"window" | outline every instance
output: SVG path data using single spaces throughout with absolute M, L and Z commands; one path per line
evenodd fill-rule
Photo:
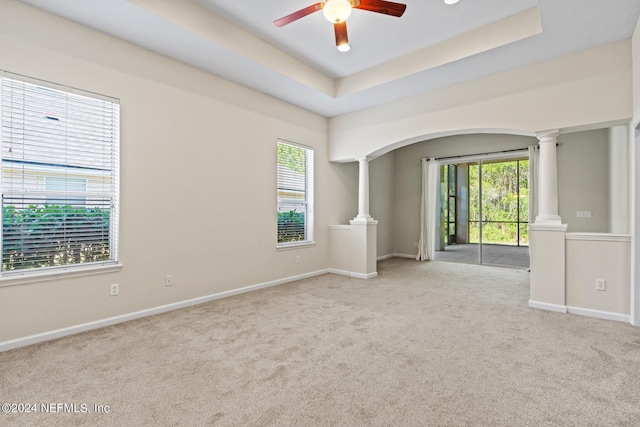
M 58 193 L 62 192 L 66 194 L 85 194 L 86 190 L 86 184 L 87 180 L 84 178 L 72 178 L 65 176 L 46 176 L 45 181 L 47 194 Z M 57 198 L 54 196 L 47 196 L 46 200 L 46 204 L 51 205 L 59 205 L 84 206 L 86 202 L 86 197 L 68 197 L 63 199 Z
M 313 149 L 302 146 L 278 140 L 277 148 L 277 246 L 282 247 L 313 243 Z
M 119 136 L 119 102 L 115 99 L 0 72 L 0 100 L 1 112 L 0 141 L 1 161 L 0 186 L 2 198 L 2 275 L 83 266 L 113 264 L 117 261 Z

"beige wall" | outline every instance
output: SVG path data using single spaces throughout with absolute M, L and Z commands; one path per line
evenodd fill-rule
M 356 217 L 358 212 L 358 194 L 359 172 L 359 167 L 357 163 L 329 163 L 328 167 L 331 173 L 336 179 L 332 182 L 330 190 L 329 200 L 332 216 L 334 222 L 330 222 L 331 225 L 344 225 L 349 223 L 348 221 Z M 335 196 L 336 203 L 332 204 Z
M 394 171 L 395 165 L 395 151 L 374 159 L 370 163 L 370 214 L 374 219 L 378 221 L 377 230 L 377 257 L 394 254 L 394 231 L 395 175 Z
M 354 165 L 328 164 L 327 119 L 127 43 L 11 0 L 3 3 L 0 18 L 0 69 L 116 97 L 121 100 L 121 195 L 120 260 L 124 266 L 122 272 L 41 282 L 0 288 L 0 342 L 233 289 L 328 268 L 328 224 L 340 224 L 355 216 L 357 201 L 354 197 Z M 280 138 L 315 147 L 316 246 L 310 248 L 276 251 L 276 140 Z M 120 296 L 109 297 L 109 284 L 120 283 Z M 164 275 L 173 274 L 174 286 L 164 287 Z
M 377 155 L 427 138 L 488 130 L 529 135 L 546 129 L 565 129 L 597 123 L 617 122 L 630 119 L 632 113 L 631 66 L 631 41 L 622 41 L 494 75 L 365 110 L 330 119 L 330 160 L 347 161 L 369 154 Z
M 566 237 L 566 306 L 628 316 L 630 309 L 630 241 L 618 241 L 606 236 L 589 236 L 588 234 L 568 233 Z M 596 279 L 602 279 L 606 281 L 606 291 L 595 290 Z
M 567 232 L 609 232 L 609 167 L 608 128 L 589 131 L 561 134 L 558 139 L 559 145 L 557 151 L 559 212 L 563 223 L 568 225 Z M 592 211 L 591 218 L 576 217 L 576 211 Z
M 334 273 L 350 275 L 351 269 L 351 225 L 329 225 L 329 243 L 330 247 L 329 262 L 329 267 Z

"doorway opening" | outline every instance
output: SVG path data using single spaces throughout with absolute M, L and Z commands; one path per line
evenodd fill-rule
M 437 223 L 436 256 L 437 260 L 528 268 L 529 264 L 529 238 L 528 234 L 529 212 L 529 161 L 526 156 L 517 158 L 482 160 L 445 164 L 440 166 L 439 206 Z

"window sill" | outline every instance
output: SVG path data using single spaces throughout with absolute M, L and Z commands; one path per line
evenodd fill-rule
M 298 249 L 308 247 L 313 247 L 316 245 L 315 241 L 304 241 L 302 242 L 295 242 L 289 243 L 277 244 L 276 248 L 279 252 L 281 250 L 285 250 Z
M 15 272 L 5 273 L 0 278 L 0 287 L 4 287 L 21 285 L 54 280 L 68 278 L 102 274 L 117 272 L 121 270 L 124 265 L 117 263 L 108 264 L 80 267 L 63 267 L 40 272 Z

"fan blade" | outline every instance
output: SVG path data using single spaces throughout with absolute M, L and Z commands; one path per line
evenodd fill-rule
M 281 27 L 299 19 L 322 9 L 325 3 L 316 3 L 316 4 L 309 6 L 291 14 L 274 21 L 274 24 L 279 27 Z
M 344 22 L 334 24 L 334 28 L 336 41 L 336 45 L 339 49 L 341 46 L 348 45 L 348 37 L 347 32 L 346 21 L 342 21 Z
M 353 7 L 360 9 L 369 11 L 388 15 L 398 17 L 402 16 L 406 8 L 405 4 L 396 3 L 382 0 L 360 0 L 359 4 Z

